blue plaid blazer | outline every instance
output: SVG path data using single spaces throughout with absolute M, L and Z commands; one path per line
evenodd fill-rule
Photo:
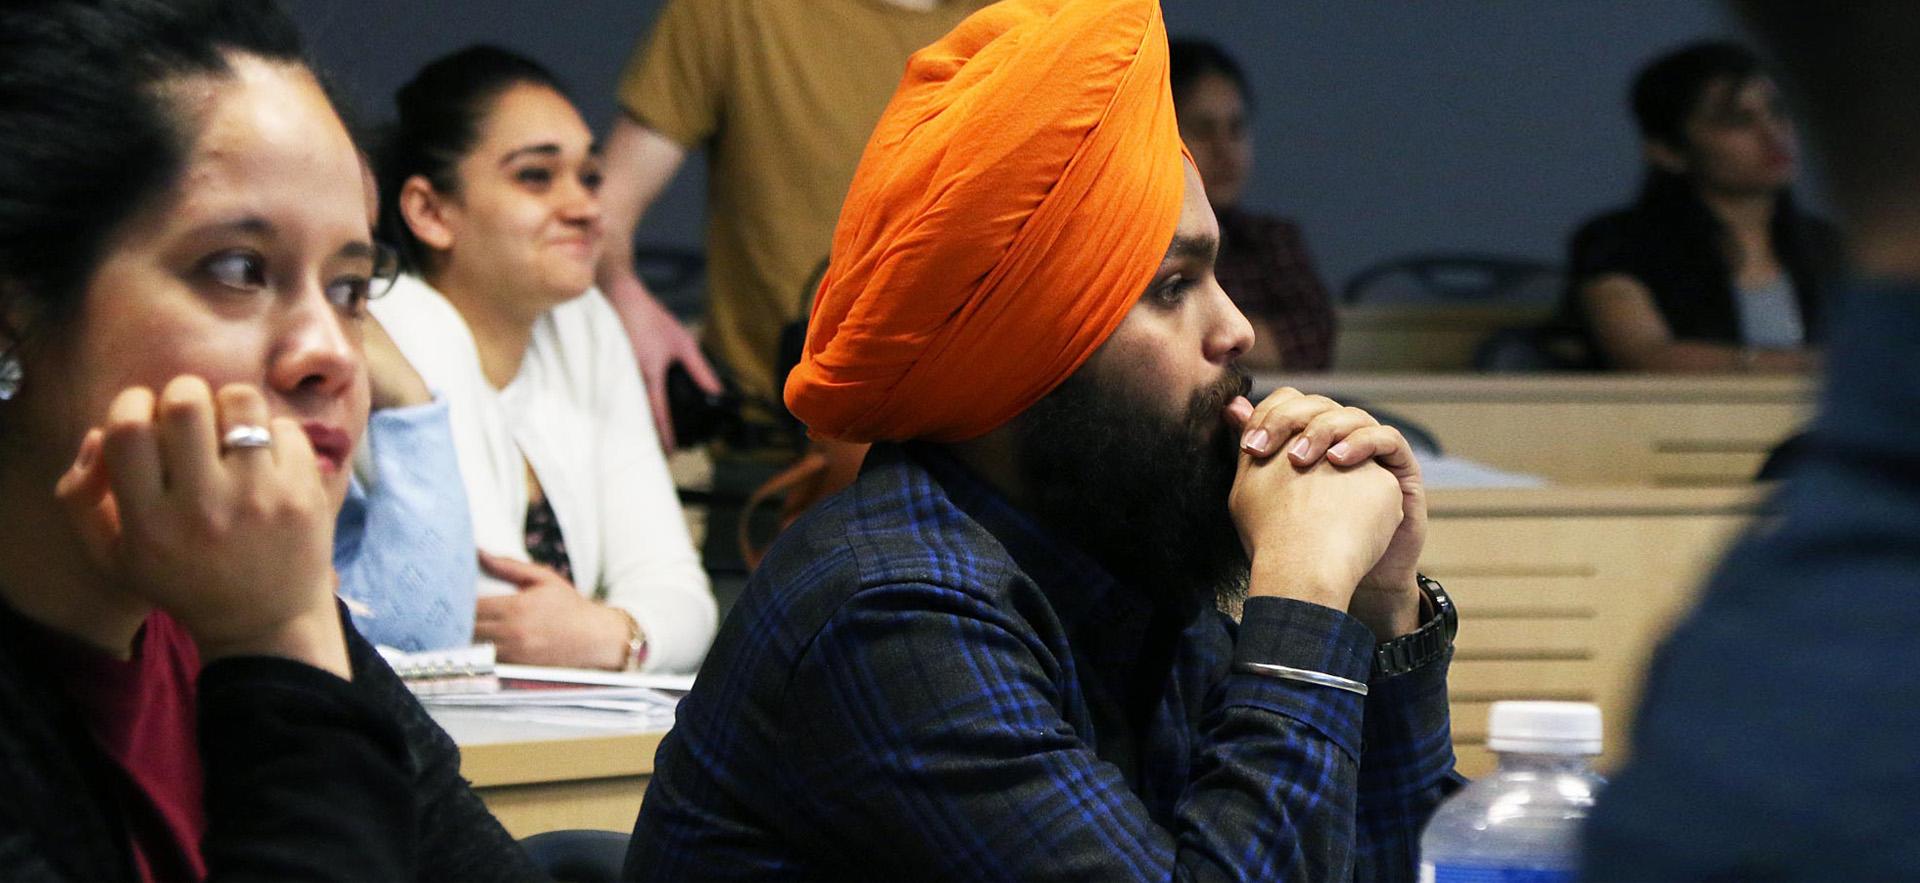
M 1419 830 L 1438 801 L 1455 788 L 1445 689 L 1446 659 L 1398 678 L 1370 678 L 1373 635 L 1351 616 L 1315 605 L 1273 598 L 1250 598 L 1239 624 L 1212 610 L 1163 611 L 1047 532 L 936 448 L 875 446 L 857 483 L 803 518 L 778 541 L 731 614 L 659 754 L 626 864 L 629 879 L 1082 879 L 1411 880 Z M 1371 696 L 1229 671 L 1236 660 L 1276 663 L 1370 681 Z

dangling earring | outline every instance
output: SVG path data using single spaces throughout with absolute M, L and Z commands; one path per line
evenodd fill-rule
M 10 351 L 9 351 L 0 355 L 0 401 L 9 401 L 17 394 L 21 384 L 23 374 L 20 360 Z

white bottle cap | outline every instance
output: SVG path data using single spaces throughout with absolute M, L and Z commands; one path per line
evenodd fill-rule
M 1493 703 L 1490 711 L 1488 748 L 1492 751 L 1576 755 L 1598 755 L 1602 750 L 1603 733 L 1601 711 L 1594 704 L 1579 702 L 1503 701 Z

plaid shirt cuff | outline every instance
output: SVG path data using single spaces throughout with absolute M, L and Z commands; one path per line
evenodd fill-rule
M 1364 741 L 1370 754 L 1368 766 L 1362 770 L 1362 791 L 1382 787 L 1396 795 L 1408 789 L 1424 786 L 1452 769 L 1454 759 L 1451 739 L 1447 679 L 1452 653 L 1410 672 L 1371 680 L 1366 704 Z M 1382 780 L 1367 781 L 1371 773 Z
M 1312 603 L 1273 597 L 1251 597 L 1246 602 L 1232 661 L 1266 663 L 1319 672 L 1364 683 L 1372 670 L 1373 634 L 1357 620 L 1343 612 Z M 1233 671 L 1228 673 L 1223 704 L 1259 708 L 1297 720 L 1321 732 L 1357 760 L 1362 748 L 1362 722 L 1365 700 L 1355 693 L 1318 685 Z
M 1452 652 L 1411 672 L 1372 680 L 1366 701 L 1364 758 L 1359 770 L 1359 834 L 1372 845 L 1379 868 L 1413 868 L 1417 859 L 1417 838 L 1436 802 L 1466 781 L 1453 772 L 1454 761 L 1446 680 Z
M 1369 695 L 1366 699 L 1369 726 L 1367 733 L 1370 740 L 1377 736 L 1387 738 L 1426 735 L 1449 724 L 1447 680 L 1453 650 L 1448 650 L 1443 656 L 1418 668 L 1398 675 L 1373 677 L 1369 681 Z

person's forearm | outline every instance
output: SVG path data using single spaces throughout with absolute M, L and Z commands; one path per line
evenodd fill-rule
M 350 631 L 347 640 L 354 671 L 353 692 L 372 707 L 385 711 L 398 726 L 407 745 L 412 775 L 410 785 L 414 805 L 423 811 L 415 817 L 418 828 L 409 845 L 422 878 L 480 882 L 543 879 L 514 840 L 486 808 L 460 773 L 460 752 L 450 736 L 433 720 L 408 688 L 368 641 Z
M 1325 573 L 1313 566 L 1312 555 L 1293 555 L 1294 550 L 1289 549 L 1282 553 L 1255 554 L 1250 568 L 1249 595 L 1253 597 L 1272 597 L 1299 600 L 1342 611 L 1346 611 L 1355 587 L 1343 578 Z
M 1344 578 L 1327 574 L 1313 566 L 1316 556 L 1295 554 L 1296 549 L 1278 553 L 1256 554 L 1250 569 L 1248 596 L 1282 598 L 1306 602 L 1349 614 L 1366 626 L 1378 641 L 1386 641 L 1412 632 L 1420 623 L 1420 595 L 1416 589 L 1396 594 L 1377 592 L 1360 592 Z
M 357 543 L 336 543 L 335 565 L 340 573 L 343 594 L 369 605 L 373 615 L 360 620 L 360 628 L 375 640 L 404 648 L 459 646 L 471 640 L 475 591 L 478 576 L 473 529 L 449 420 L 450 406 L 443 398 L 430 404 L 375 413 L 370 419 L 367 442 L 372 447 L 374 483 L 360 498 L 360 521 L 341 528 L 358 530 Z
M 627 287 L 607 283 L 609 277 L 624 278 L 632 276 L 633 239 L 641 218 L 684 163 L 684 148 L 623 114 L 607 137 L 602 153 L 605 176 L 599 193 L 605 242 L 597 273 L 604 291 L 628 291 Z
M 1409 579 L 1410 586 L 1399 590 L 1392 586 L 1369 587 L 1364 584 L 1355 592 L 1347 608 L 1348 612 L 1367 626 L 1379 642 L 1386 642 L 1411 633 L 1420 627 L 1422 620 L 1421 594 L 1416 583 Z
M 249 634 L 243 637 L 217 642 L 196 637 L 196 643 L 204 661 L 210 663 L 228 658 L 258 657 L 283 659 L 309 666 L 348 681 L 352 673 L 337 614 L 331 605 L 280 624 L 273 629 Z
M 1816 362 L 1810 351 L 1802 349 L 1784 350 L 1754 349 L 1725 344 L 1690 341 L 1674 341 L 1640 350 L 1617 360 L 1620 367 L 1631 370 L 1681 373 L 1688 372 L 1797 372 L 1811 370 Z
M 1749 370 L 1760 372 L 1808 372 L 1818 370 L 1820 366 L 1820 356 L 1817 350 L 1801 348 L 1788 350 L 1756 350 L 1752 352 Z
M 376 413 L 426 405 L 432 401 L 433 396 L 424 379 L 403 354 L 379 320 L 370 314 L 363 324 L 363 348 L 369 379 L 372 410 Z
M 700 569 L 697 558 L 686 561 L 668 557 L 657 562 L 662 569 L 648 577 L 630 573 L 615 584 L 605 603 L 625 611 L 640 625 L 648 644 L 647 671 L 692 672 L 699 666 L 717 630 L 718 611 L 704 571 Z

